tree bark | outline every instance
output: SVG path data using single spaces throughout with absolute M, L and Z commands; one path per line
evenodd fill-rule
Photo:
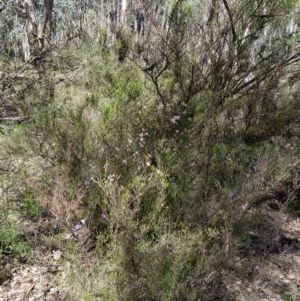
M 26 32 L 29 45 L 29 54 L 24 55 L 29 59 L 32 59 L 32 57 L 36 58 L 39 51 L 38 35 L 37 26 L 35 18 L 35 8 L 34 4 L 32 0 L 25 0 L 26 16 Z
M 42 37 L 42 51 L 47 50 L 50 46 L 51 36 L 52 22 L 52 18 L 53 4 L 54 0 L 44 0 L 44 19 Z

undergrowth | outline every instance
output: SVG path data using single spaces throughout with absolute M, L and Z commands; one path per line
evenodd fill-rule
M 56 222 L 58 229 L 68 231 L 76 238 L 77 233 L 73 227 L 81 219 L 89 229 L 95 241 L 95 252 L 88 268 L 84 269 L 76 245 L 66 243 L 66 251 L 74 264 L 70 264 L 65 280 L 72 288 L 70 298 L 89 301 L 114 300 L 208 301 L 227 296 L 220 274 L 226 270 L 229 259 L 238 251 L 237 246 L 251 229 L 267 231 L 269 225 L 252 221 L 251 211 L 258 208 L 267 198 L 274 197 L 282 203 L 281 210 L 290 210 L 296 213 L 299 209 L 299 154 L 298 86 L 284 87 L 289 69 L 283 64 L 276 69 L 273 64 L 285 54 L 280 52 L 285 46 L 275 50 L 269 67 L 263 59 L 256 68 L 247 69 L 250 62 L 241 63 L 237 53 L 225 55 L 222 47 L 213 50 L 219 39 L 212 43 L 214 30 L 200 37 L 207 40 L 204 48 L 188 32 L 189 27 L 194 28 L 195 12 L 182 0 L 173 7 L 177 22 L 170 22 L 173 34 L 166 40 L 163 35 L 156 34 L 143 44 L 128 49 L 128 58 L 120 61 L 121 44 L 117 43 L 109 48 L 103 41 L 104 32 L 99 33 L 97 40 L 88 39 L 67 53 L 61 52 L 56 62 L 50 60 L 44 67 L 49 69 L 24 98 L 19 110 L 27 116 L 22 124 L 11 125 L 11 131 L 2 134 L 3 158 L 9 157 L 12 163 L 3 172 L 13 185 L 6 188 L 6 193 L 12 192 L 22 200 L 23 215 L 37 224 L 45 214 Z M 17 221 L 18 217 L 9 214 L 1 216 L 0 243 L 2 254 L 27 252 Z M 69 84 L 52 85 L 54 77 L 71 76 L 63 73 L 66 67 L 76 69 Z M 158 60 L 151 68 L 144 68 L 145 55 Z M 246 78 L 258 77 L 256 85 L 247 85 Z M 133 34 L 123 30 L 129 44 L 134 40 Z M 76 64 L 80 56 L 86 57 L 79 68 Z M 52 238 L 46 238 L 45 244 L 53 244 Z M 207 52 L 207 57 L 200 57 L 200 51 Z M 53 241 L 60 236 L 53 231 Z M 58 248 L 64 247 L 64 243 L 57 243 Z M 165 52 L 158 51 L 163 44 Z M 60 59 L 62 68 L 57 70 Z

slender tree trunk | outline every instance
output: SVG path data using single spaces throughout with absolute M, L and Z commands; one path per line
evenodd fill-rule
M 38 32 L 38 27 L 35 18 L 35 8 L 33 0 L 25 0 L 26 14 L 26 32 L 28 40 L 30 51 L 30 58 L 37 69 L 39 73 L 41 85 L 45 86 L 43 100 L 46 102 L 51 102 L 54 98 L 54 86 L 51 84 L 52 78 L 51 72 L 49 72 L 49 67 L 45 59 L 48 54 L 47 51 L 50 47 L 51 37 L 52 15 L 53 5 L 53 0 L 44 0 L 44 19 L 42 25 L 42 29 L 39 35 Z M 25 57 L 28 57 L 27 53 Z
M 53 0 L 44 0 L 44 20 L 42 26 L 42 32 L 39 38 L 38 33 L 38 27 L 35 18 L 35 8 L 33 0 L 25 0 L 26 14 L 26 32 L 29 46 L 30 50 L 30 56 L 28 53 L 24 54 L 25 58 L 34 58 L 35 64 L 37 59 L 41 51 L 45 51 L 50 47 L 51 35 L 52 20 Z
M 44 19 L 42 37 L 42 49 L 43 51 L 50 47 L 51 35 L 52 21 L 53 1 L 55 0 L 44 0 Z
M 26 31 L 29 47 L 29 52 L 24 56 L 31 60 L 33 56 L 35 62 L 35 58 L 36 58 L 39 51 L 38 34 L 37 26 L 35 18 L 35 9 L 34 4 L 32 0 L 25 0 L 26 16 Z
M 126 22 L 126 16 L 127 4 L 127 0 L 122 0 L 121 7 L 122 8 L 121 15 L 121 20 L 120 20 L 122 24 L 125 24 Z
M 27 34 L 24 34 L 22 40 L 22 44 L 23 58 L 25 62 L 29 61 L 30 59 L 30 48 L 27 37 Z
M 98 10 L 98 14 L 100 26 L 101 29 L 105 27 L 105 21 L 104 6 L 103 0 L 100 0 L 99 5 L 98 3 L 99 7 Z

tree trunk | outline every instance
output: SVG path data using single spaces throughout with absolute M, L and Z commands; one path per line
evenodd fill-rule
M 120 19 L 121 24 L 125 24 L 126 22 L 126 16 L 127 4 L 127 0 L 122 0 L 121 5 L 122 9 L 121 14 L 121 21 Z
M 26 32 L 29 45 L 29 55 L 24 56 L 31 60 L 33 58 L 34 62 L 35 61 L 39 51 L 38 33 L 37 26 L 35 18 L 35 8 L 34 4 L 32 0 L 25 0 L 26 16 Z
M 53 1 L 55 0 L 44 0 L 44 19 L 42 37 L 42 51 L 48 50 L 46 49 L 50 47 L 51 36 L 52 20 Z

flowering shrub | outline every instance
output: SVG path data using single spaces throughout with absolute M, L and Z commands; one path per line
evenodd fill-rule
M 276 54 L 272 59 L 268 69 L 264 58 L 249 74 L 247 58 L 240 59 L 240 55 L 247 55 L 247 51 L 241 51 L 242 43 L 233 43 L 237 48 L 230 54 L 223 45 L 217 45 L 222 36 L 209 45 L 218 31 L 212 21 L 211 32 L 192 39 L 198 31 L 193 10 L 180 5 L 186 1 L 175 1 L 174 20 L 167 37 L 158 35 L 148 43 L 143 55 L 133 52 L 131 59 L 119 63 L 113 51 L 97 50 L 96 45 L 86 59 L 86 70 L 81 74 L 86 84 L 58 89 L 56 101 L 35 110 L 40 112 L 28 129 L 17 137 L 14 149 L 27 148 L 40 159 L 39 179 L 32 182 L 29 176 L 25 180 L 33 193 L 43 199 L 43 194 L 48 209 L 56 219 L 67 224 L 76 237 L 87 225 L 97 236 L 98 251 L 102 259 L 112 265 L 112 287 L 108 287 L 119 300 L 215 300 L 215 281 L 234 247 L 233 241 L 238 239 L 238 226 L 249 208 L 270 191 L 274 191 L 287 180 L 295 186 L 286 188 L 288 204 L 297 203 L 299 164 L 297 159 L 299 128 L 296 86 L 281 90 L 279 77 L 286 62 L 275 66 Z M 158 61 L 153 71 L 145 73 L 141 61 L 145 54 Z M 33 212 L 35 204 L 33 197 L 24 204 Z M 79 220 L 78 216 L 87 216 L 88 223 L 83 219 L 74 226 L 74 220 Z M 250 75 L 258 77 L 253 81 L 245 82 Z M 188 27 L 192 28 L 194 34 L 184 34 Z M 230 34 L 227 23 L 222 32 Z M 285 92 L 289 103 L 283 100 Z M 285 90 L 294 91 L 292 96 Z M 208 37 L 205 43 L 198 42 Z

